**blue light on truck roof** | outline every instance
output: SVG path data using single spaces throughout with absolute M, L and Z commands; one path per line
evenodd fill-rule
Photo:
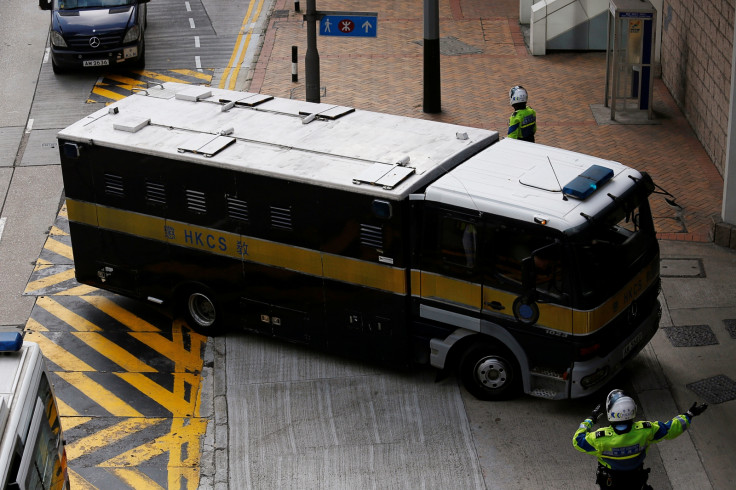
M 613 177 L 613 170 L 599 165 L 592 165 L 567 184 L 563 189 L 563 194 L 577 199 L 584 200 Z
M 18 332 L 0 332 L 0 352 L 16 352 L 20 350 L 22 346 L 23 342 L 22 335 Z

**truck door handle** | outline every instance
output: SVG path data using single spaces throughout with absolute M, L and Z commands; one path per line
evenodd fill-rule
M 497 301 L 492 301 L 490 302 L 484 302 L 485 305 L 488 306 L 492 309 L 497 310 L 502 310 L 506 308 L 499 302 Z

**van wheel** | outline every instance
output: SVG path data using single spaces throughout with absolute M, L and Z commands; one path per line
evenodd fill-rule
M 52 69 L 54 73 L 58 75 L 66 73 L 66 70 L 57 65 L 52 58 Z
M 204 335 L 214 336 L 219 333 L 220 323 L 220 311 L 217 300 L 215 299 L 214 294 L 209 291 L 199 290 L 191 290 L 182 296 L 181 304 L 187 323 L 196 331 Z
M 471 346 L 465 351 L 460 360 L 459 367 L 459 376 L 466 390 L 480 400 L 500 400 L 512 398 L 519 394 L 521 385 L 520 371 L 515 358 L 507 349 L 491 343 L 479 343 Z

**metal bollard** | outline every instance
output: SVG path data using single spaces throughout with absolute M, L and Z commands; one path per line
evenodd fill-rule
M 298 69 L 297 54 L 298 48 L 296 45 L 292 46 L 292 82 L 297 82 L 298 80 Z

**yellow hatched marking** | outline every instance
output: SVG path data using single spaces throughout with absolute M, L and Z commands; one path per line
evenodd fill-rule
M 174 391 L 169 391 L 144 375 L 140 373 L 113 373 L 117 376 L 148 396 L 156 402 L 170 411 L 174 417 L 184 417 L 199 416 L 194 413 L 196 406 L 194 402 L 196 393 L 194 389 L 199 383 L 199 375 L 187 373 L 174 373 Z M 192 386 L 191 401 L 187 402 L 184 398 L 185 392 L 185 382 Z
M 181 79 L 163 74 L 144 70 L 140 74 L 146 78 L 158 80 L 166 82 L 171 82 L 188 83 L 188 80 Z
M 54 236 L 67 236 L 70 234 L 53 225 L 49 232 L 49 235 Z
M 210 74 L 187 69 L 174 69 L 176 70 L 171 70 L 172 72 L 191 77 L 200 79 L 207 82 L 211 81 L 212 77 Z
M 105 447 L 112 445 L 130 435 L 141 431 L 160 423 L 167 419 L 161 418 L 144 418 L 139 416 L 135 418 L 127 418 L 112 426 L 108 427 L 88 436 L 79 439 L 71 443 L 66 445 L 67 458 L 71 461 L 85 454 L 91 453 Z
M 110 340 L 95 332 L 73 332 L 71 333 L 90 347 L 122 368 L 127 371 L 138 372 L 158 372 L 158 371 L 140 360 L 129 352 Z
M 178 370 L 196 372 L 200 371 L 202 367 L 202 361 L 200 353 L 202 344 L 207 341 L 205 336 L 192 332 L 190 335 L 190 350 L 184 349 L 182 327 L 181 322 L 176 322 L 172 327 L 172 340 L 170 341 L 159 334 L 150 332 L 131 332 L 130 335 L 174 362 Z
M 49 261 L 39 258 L 36 262 L 35 265 L 34 270 L 42 270 L 52 266 L 56 264 Z
M 33 281 L 29 282 L 26 287 L 25 292 L 28 293 L 49 287 L 75 278 L 75 274 L 74 269 L 67 269 L 67 270 Z M 48 266 L 43 266 L 43 269 L 48 268 Z
M 100 331 L 101 328 L 59 304 L 59 303 L 47 296 L 38 297 L 36 304 L 69 325 L 77 331 Z
M 129 485 L 130 488 L 151 490 L 164 489 L 160 485 L 143 473 L 134 468 L 109 468 L 108 471 L 113 474 L 122 481 Z
M 89 421 L 93 419 L 93 417 L 68 416 L 61 416 L 62 426 L 64 431 L 68 431 Z M 60 409 L 61 412 L 61 406 Z
M 68 219 L 66 203 L 64 203 L 61 208 L 58 214 L 58 216 L 63 218 Z
M 133 331 L 158 332 L 161 330 L 125 309 L 121 307 L 116 303 L 105 297 L 101 296 L 89 296 L 81 298 L 90 304 L 113 318 Z
M 79 372 L 57 372 L 60 377 L 83 393 L 104 409 L 114 416 L 127 417 L 142 417 L 140 413 L 109 390 L 104 387 L 90 378 L 86 374 Z
M 141 86 L 146 85 L 146 82 L 144 81 L 132 78 L 121 75 L 113 74 L 108 74 L 105 78 L 118 82 L 117 86 L 124 89 L 129 90 L 133 88 L 137 88 Z
M 71 468 L 68 468 L 68 472 L 70 487 L 76 490 L 99 490 L 95 486 L 90 483 Z
M 38 332 L 31 331 L 26 333 L 26 340 L 38 343 L 45 357 L 65 371 L 75 371 L 94 372 L 98 371 L 65 349 L 62 348 L 50 340 L 44 335 Z
M 167 452 L 170 454 L 170 460 L 168 465 L 170 474 L 175 467 L 187 466 L 196 468 L 199 464 L 200 455 L 198 450 L 188 450 L 184 458 L 181 449 L 186 446 L 190 448 L 197 448 L 199 444 L 199 437 L 206 431 L 207 419 L 199 418 L 188 419 L 174 418 L 172 422 L 172 427 L 171 431 L 145 444 L 122 453 L 100 464 L 104 467 L 126 467 L 137 466 Z
M 63 296 L 81 296 L 97 291 L 97 288 L 91 286 L 85 285 L 81 285 L 73 288 L 67 289 L 67 290 L 56 293 L 56 295 Z
M 120 100 L 126 97 L 126 95 L 119 94 L 113 91 L 102 88 L 99 86 L 94 86 L 92 90 L 93 93 L 102 97 L 115 100 Z
M 48 329 L 36 320 L 30 317 L 25 326 L 25 330 L 29 331 L 42 332 L 48 331 Z

